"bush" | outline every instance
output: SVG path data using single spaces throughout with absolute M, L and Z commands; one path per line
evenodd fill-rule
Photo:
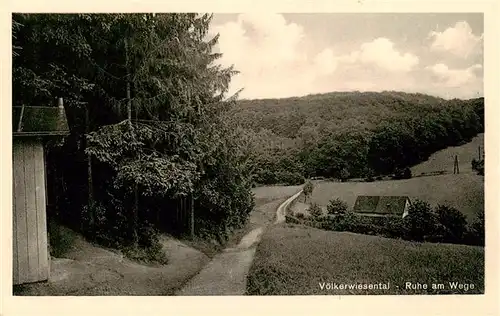
M 304 198 L 304 202 L 306 201 L 308 197 L 310 197 L 313 191 L 314 187 L 311 181 L 309 180 L 307 180 L 304 186 L 303 190 Z
M 159 240 L 152 240 L 152 242 L 149 246 L 145 247 L 141 247 L 133 246 L 125 247 L 123 250 L 124 255 L 128 258 L 139 262 L 149 264 L 154 263 L 158 263 L 164 265 L 168 264 L 168 259 Z
M 365 173 L 365 181 L 367 182 L 371 182 L 375 181 L 375 173 L 373 169 L 369 168 L 368 168 Z
M 396 168 L 395 173 L 394 171 L 393 179 L 398 179 L 396 180 L 403 179 L 408 179 L 412 178 L 412 176 L 411 169 L 408 167 L 401 169 L 400 168 Z
M 331 215 L 343 214 L 347 212 L 347 207 L 348 209 L 347 203 L 337 198 L 336 199 L 330 200 L 328 205 L 327 206 L 327 213 Z
M 385 237 L 392 238 L 400 239 L 405 239 L 408 234 L 403 218 L 395 217 L 388 217 L 386 219 L 384 227 L 385 227 L 384 234 Z
M 48 223 L 48 227 L 49 249 L 50 255 L 57 258 L 63 257 L 72 247 L 76 239 L 75 234 L 69 229 L 61 225 L 55 221 L 51 219 Z
M 330 225 L 329 229 L 336 231 L 348 231 L 355 232 L 358 230 L 357 228 L 360 224 L 361 221 L 360 216 L 356 215 L 353 211 L 348 211 L 331 217 L 330 221 Z
M 484 177 L 484 159 L 480 160 L 473 159 L 471 163 L 472 167 L 472 169 L 476 171 L 478 175 L 483 175 Z
M 323 215 L 323 211 L 321 207 L 318 204 L 314 203 L 313 203 L 308 210 L 308 211 L 312 217 L 316 219 L 322 216 Z
M 408 216 L 404 217 L 404 223 L 405 229 L 408 234 L 407 238 L 411 240 L 419 241 L 423 241 L 430 236 L 434 236 L 438 230 L 439 223 L 434 212 L 432 210 L 429 203 L 418 200 L 415 200 L 410 207 Z
M 459 211 L 455 208 L 443 205 L 439 205 L 435 210 L 436 215 L 438 220 L 440 224 L 444 226 L 443 236 L 445 242 L 451 242 L 456 243 L 462 241 L 467 231 L 467 221 L 465 216 Z
M 484 246 L 485 244 L 485 226 L 484 209 L 482 212 L 478 213 L 474 221 L 470 226 L 467 232 L 466 239 L 467 243 L 474 245 Z
M 131 231 L 126 212 L 120 200 L 115 199 L 111 197 L 106 207 L 99 203 L 95 203 L 89 206 L 84 206 L 82 214 L 82 221 L 85 225 L 83 227 L 83 234 L 90 240 L 98 243 L 104 246 L 119 249 L 124 246 L 128 246 L 131 241 Z M 93 221 L 89 218 L 94 218 Z
M 349 172 L 346 168 L 342 168 L 340 172 L 340 178 L 342 182 L 344 182 L 350 177 L 350 173 Z
M 473 170 L 477 170 L 478 163 L 478 159 L 477 161 L 474 157 L 471 162 L 471 165 Z
M 408 179 L 412 178 L 412 176 L 411 169 L 408 167 L 407 166 L 404 170 L 403 175 L 403 179 Z

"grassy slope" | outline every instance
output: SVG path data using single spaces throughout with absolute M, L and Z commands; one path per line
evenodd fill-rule
M 454 156 L 457 155 L 459 160 L 460 173 L 466 172 L 464 173 L 472 172 L 471 162 L 473 158 L 478 159 L 478 146 L 481 146 L 481 155 L 484 151 L 484 134 L 479 134 L 468 143 L 461 146 L 453 147 L 449 147 L 435 153 L 426 161 L 411 168 L 413 175 L 420 175 L 423 171 L 425 173 L 444 170 L 448 172 L 453 173 Z
M 388 181 L 380 181 L 368 183 L 362 182 L 348 182 L 344 183 L 334 182 L 318 182 L 312 195 L 312 201 L 326 207 L 330 199 L 339 198 L 345 201 L 352 208 L 358 195 L 406 195 L 413 199 L 420 199 L 428 202 L 432 205 L 445 204 L 455 207 L 465 214 L 469 220 L 473 220 L 478 212 L 484 209 L 484 177 L 476 175 L 471 168 L 471 160 L 477 157 L 477 150 L 478 146 L 484 147 L 484 134 L 480 134 L 470 142 L 461 146 L 447 148 L 434 154 L 426 161 L 412 168 L 412 174 L 417 175 L 430 172 L 443 170 L 453 173 L 453 161 L 455 154 L 459 156 L 460 171 L 459 175 L 448 174 L 435 176 L 419 177 L 406 180 Z
M 317 295 L 370 294 L 409 294 L 484 293 L 484 248 L 461 245 L 418 243 L 350 233 L 325 231 L 294 225 L 280 225 L 272 228 L 264 236 L 258 247 L 255 259 L 248 278 L 247 293 L 254 295 Z M 363 283 L 390 283 L 390 290 L 321 290 L 319 282 L 344 283 L 350 284 Z M 405 281 L 424 284 L 441 283 L 445 284 L 445 290 L 405 290 Z M 450 291 L 449 282 L 472 283 L 475 288 L 465 292 L 461 290 Z

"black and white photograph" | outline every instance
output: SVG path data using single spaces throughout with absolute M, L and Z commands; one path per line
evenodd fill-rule
M 485 19 L 483 12 L 425 12 L 275 13 L 270 11 L 230 13 L 153 12 L 147 13 L 11 13 L 12 122 L 12 296 L 280 296 L 485 295 L 485 205 L 485 159 L 490 152 L 485 140 L 485 71 L 484 67 Z

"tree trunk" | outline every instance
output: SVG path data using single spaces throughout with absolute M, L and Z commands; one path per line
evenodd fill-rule
M 128 122 L 130 127 L 132 127 L 132 104 L 131 93 L 130 72 L 129 47 L 128 38 L 125 38 L 125 49 L 126 71 L 126 87 L 127 109 L 127 116 Z M 135 247 L 138 243 L 138 187 L 137 182 L 135 182 L 134 189 L 134 204 L 132 212 L 132 242 Z
M 89 213 L 89 220 L 90 220 L 89 224 L 92 231 L 94 230 L 95 220 L 94 208 L 93 187 L 92 168 L 92 164 L 91 155 L 87 153 L 88 182 L 88 202 L 87 202 Z M 85 127 L 86 135 L 89 131 L 89 120 L 88 105 L 86 105 L 85 110 Z M 88 144 L 87 145 L 86 137 L 85 139 L 85 148 L 86 148 Z
M 190 209 L 190 232 L 191 240 L 194 240 L 195 235 L 194 224 L 194 198 L 192 194 L 190 197 L 190 201 L 189 205 Z

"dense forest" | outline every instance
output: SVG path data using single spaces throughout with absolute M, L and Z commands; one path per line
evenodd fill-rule
M 322 176 L 330 178 L 345 179 L 352 177 L 373 177 L 377 175 L 388 175 L 428 159 L 431 154 L 441 149 L 465 143 L 484 130 L 484 98 L 466 100 L 446 100 L 426 95 L 387 91 L 378 93 L 372 92 L 339 92 L 284 99 L 242 100 L 230 111 L 234 117 L 252 136 L 255 151 L 259 153 L 256 158 L 255 182 L 264 184 L 279 183 L 301 183 L 306 178 Z
M 235 229 L 243 225 L 254 205 L 245 139 L 224 119 L 235 98 L 227 95 L 228 85 L 236 70 L 219 66 L 215 61 L 222 55 L 211 52 L 219 37 L 207 38 L 211 15 L 185 14 L 14 14 L 12 18 L 13 72 L 13 106 L 54 106 L 58 97 L 63 99 L 71 134 L 60 141 L 50 140 L 47 145 L 48 220 L 62 223 L 105 245 L 116 247 L 148 247 L 155 243 L 158 230 L 180 235 L 194 233 L 202 237 L 223 240 Z

